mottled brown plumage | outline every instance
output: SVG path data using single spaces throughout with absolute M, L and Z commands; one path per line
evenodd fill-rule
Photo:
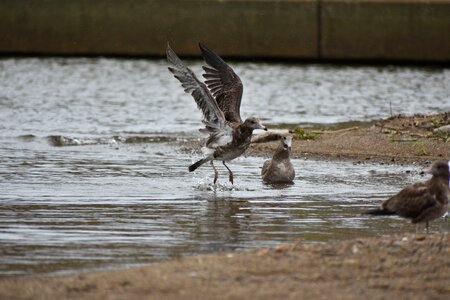
M 240 107 L 243 90 L 243 86 L 241 80 L 229 66 L 216 54 L 201 43 L 199 45 L 204 59 L 210 67 L 204 66 L 205 74 L 202 75 L 206 79 L 205 83 L 212 93 L 219 107 L 223 112 L 227 121 L 240 123 L 242 121 L 240 115 Z
M 189 171 L 192 172 L 205 163 L 210 162 L 214 170 L 215 175 L 214 180 L 215 184 L 219 175 L 213 164 L 213 160 L 220 160 L 228 170 L 229 174 L 229 181 L 233 184 L 233 173 L 225 163 L 243 154 L 250 144 L 252 133 L 254 129 L 262 129 L 267 130 L 256 117 L 249 117 L 243 123 L 240 116 L 240 106 L 243 89 L 241 81 L 231 68 L 216 54 L 201 43 L 199 45 L 203 56 L 209 67 L 204 67 L 205 72 L 204 76 L 206 79 L 205 83 L 199 81 L 195 75 L 178 57 L 172 49 L 168 46 L 166 52 L 168 61 L 174 66 L 168 68 L 180 82 L 186 93 L 190 93 L 203 113 L 203 121 L 206 130 L 210 135 L 206 142 L 206 146 L 203 150 L 206 157 L 189 166 Z
M 405 218 L 411 219 L 412 223 L 425 223 L 428 231 L 428 224 L 429 222 L 442 216 L 448 211 L 449 195 L 449 162 L 445 160 L 434 162 L 428 172 L 432 174 L 432 178 L 424 182 L 417 182 L 403 189 L 398 193 L 382 203 L 380 208 L 367 211 L 366 214 L 379 215 L 384 215 L 395 214 Z

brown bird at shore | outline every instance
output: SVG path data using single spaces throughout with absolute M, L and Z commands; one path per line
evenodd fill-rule
M 291 149 L 292 137 L 290 136 L 282 136 L 278 147 L 271 160 L 266 160 L 263 165 L 262 171 L 261 173 L 263 181 L 269 183 L 292 183 L 294 179 L 295 175 L 295 171 L 292 164 L 290 160 L 290 153 Z
M 418 182 L 404 188 L 397 194 L 382 203 L 380 208 L 366 211 L 365 214 L 378 215 L 397 215 L 411 220 L 413 224 L 422 223 L 426 223 L 426 229 L 428 234 L 429 222 L 442 216 L 448 211 L 449 195 L 449 172 L 450 165 L 449 161 L 441 160 L 433 163 L 426 173 L 432 173 L 432 178 L 423 182 Z
M 205 157 L 189 167 L 190 173 L 209 161 L 214 170 L 214 185 L 218 178 L 218 173 L 213 163 L 214 159 L 222 162 L 229 172 L 229 180 L 233 185 L 233 173 L 225 163 L 243 154 L 250 144 L 252 134 L 254 129 L 260 129 L 267 130 L 256 117 L 249 117 L 243 122 L 240 115 L 240 107 L 243 90 L 243 86 L 240 79 L 231 68 L 215 53 L 204 45 L 199 43 L 203 58 L 209 66 L 202 67 L 206 73 L 202 76 L 206 79 L 204 83 L 198 80 L 194 73 L 185 65 L 168 45 L 166 51 L 167 60 L 174 66 L 168 68 L 181 83 L 185 92 L 191 94 L 202 112 L 205 128 L 200 130 L 210 133 L 203 150 Z

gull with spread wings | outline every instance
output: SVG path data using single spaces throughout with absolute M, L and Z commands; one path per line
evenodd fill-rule
M 213 163 L 214 159 L 222 162 L 229 172 L 229 180 L 233 185 L 233 173 L 225 163 L 236 158 L 243 154 L 250 144 L 252 134 L 254 129 L 260 129 L 267 130 L 256 117 L 249 117 L 243 122 L 240 115 L 240 107 L 243 90 L 242 82 L 229 65 L 215 53 L 200 42 L 199 44 L 204 59 L 208 66 L 203 66 L 205 82 L 201 82 L 195 75 L 180 59 L 168 45 L 166 51 L 167 59 L 172 65 L 169 69 L 181 83 L 185 92 L 191 94 L 202 112 L 205 128 L 200 130 L 210 133 L 204 148 L 204 158 L 189 166 L 190 173 L 209 161 L 214 170 L 214 184 L 217 180 L 218 173 Z

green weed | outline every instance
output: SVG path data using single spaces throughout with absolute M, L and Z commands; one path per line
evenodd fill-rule
M 297 127 L 294 131 L 293 135 L 294 139 L 301 140 L 314 140 L 316 136 L 316 135 L 308 131 L 303 128 Z

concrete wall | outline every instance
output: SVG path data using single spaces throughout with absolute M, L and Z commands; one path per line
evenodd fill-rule
M 407 1 L 396 0 L 392 1 L 386 0 L 347 1 L 323 0 L 321 10 L 321 56 L 331 59 L 335 58 L 344 59 L 375 59 L 382 60 L 393 59 L 397 60 L 442 61 L 450 61 L 450 1 L 423 1 L 419 0 Z
M 221 55 L 247 57 L 285 57 L 316 59 L 362 59 L 438 61 L 450 61 L 450 1 L 446 0 L 362 0 L 179 0 L 21 0 L 0 0 L 0 53 L 104 55 L 164 55 L 165 45 L 169 40 L 178 53 L 186 55 L 198 55 L 197 42 L 202 41 L 218 51 Z

